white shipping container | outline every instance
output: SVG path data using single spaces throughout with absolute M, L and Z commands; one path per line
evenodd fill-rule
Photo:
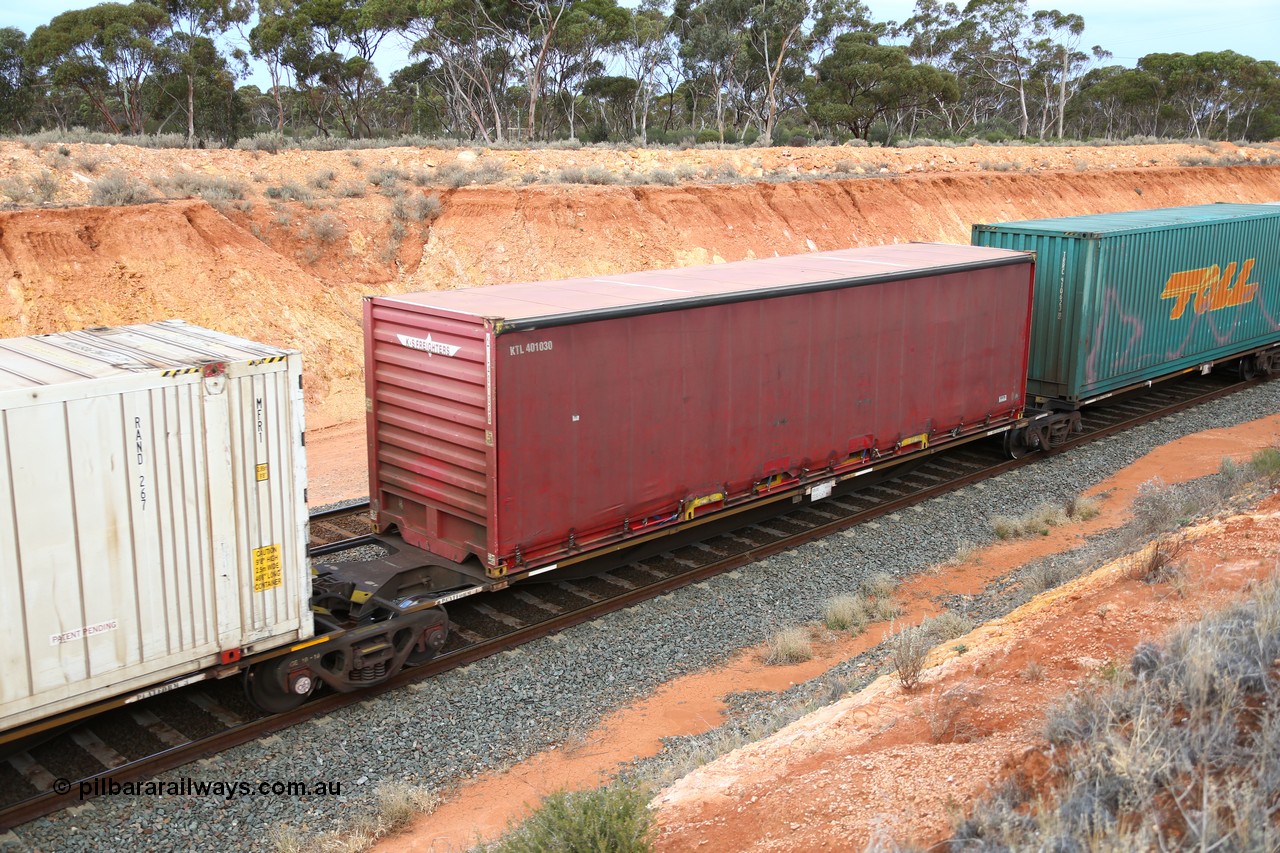
M 240 339 L 175 320 L 142 325 L 0 340 L 0 587 L 6 601 L 0 627 L 0 731 L 213 666 L 224 652 L 254 653 L 311 637 L 300 354 Z

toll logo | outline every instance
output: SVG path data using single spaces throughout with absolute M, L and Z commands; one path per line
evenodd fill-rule
M 1223 271 L 1218 265 L 1173 273 L 1166 282 L 1161 298 L 1175 300 L 1170 313 L 1170 320 L 1177 320 L 1183 316 L 1190 302 L 1197 315 L 1247 303 L 1253 300 L 1259 285 L 1248 280 L 1256 260 L 1251 258 L 1244 261 L 1236 277 L 1237 263 L 1232 261 Z
M 420 338 L 397 334 L 397 338 L 404 347 L 435 354 L 451 357 L 455 356 L 460 350 L 460 346 L 446 344 L 441 342 L 433 341 L 429 333 L 426 338 Z

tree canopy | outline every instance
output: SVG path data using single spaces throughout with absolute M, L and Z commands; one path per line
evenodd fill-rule
M 878 21 L 863 0 L 642 0 L 634 7 L 618 0 L 136 0 L 104 3 L 59 14 L 27 36 L 13 28 L 0 29 L 0 127 L 9 132 L 78 126 L 115 134 L 183 132 L 189 145 L 206 138 L 227 144 L 256 133 L 362 138 L 413 134 L 492 142 L 568 139 L 669 142 L 801 142 L 811 139 L 884 141 L 902 137 L 1061 138 L 1149 136 L 1215 139 L 1270 138 L 1280 134 L 1280 65 L 1231 52 L 1150 53 L 1130 68 L 1113 64 L 1103 46 L 1089 45 L 1085 18 L 1068 10 L 1032 7 L 1027 0 L 917 0 L 913 13 L 902 22 Z M 405 65 L 382 76 L 375 62 L 393 44 L 409 55 Z M 253 62 L 270 83 L 246 85 Z

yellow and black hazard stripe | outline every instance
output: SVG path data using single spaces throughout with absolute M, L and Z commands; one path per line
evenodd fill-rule
M 187 368 L 183 368 L 167 370 L 162 372 L 162 377 L 173 377 L 191 374 L 199 372 L 202 368 L 200 367 L 191 367 Z
M 248 361 L 249 366 L 281 362 L 286 360 L 287 356 L 283 355 L 279 356 L 267 357 Z

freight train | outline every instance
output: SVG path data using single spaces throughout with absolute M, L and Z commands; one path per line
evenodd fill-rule
M 0 629 L 0 742 L 197 681 L 243 674 L 251 700 L 271 713 L 297 706 L 321 685 L 350 692 L 435 656 L 447 637 L 449 602 L 578 565 L 771 503 L 820 501 L 865 475 L 961 443 L 999 436 L 1013 456 L 1065 442 L 1090 402 L 1183 373 L 1233 364 L 1247 376 L 1271 373 L 1280 363 L 1280 207 L 1221 204 L 973 226 L 972 245 L 904 244 L 634 274 L 368 298 L 363 305 L 370 501 L 382 558 L 308 566 L 300 355 L 171 321 L 0 341 L 0 573 L 9 612 Z

